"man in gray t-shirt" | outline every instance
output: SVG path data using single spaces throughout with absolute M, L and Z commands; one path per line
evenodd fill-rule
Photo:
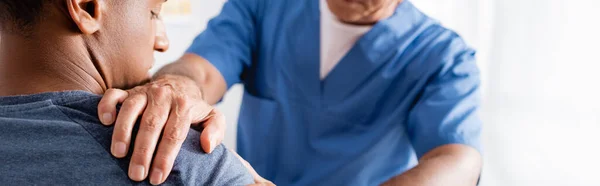
M 120 160 L 110 155 L 110 144 L 113 128 L 102 126 L 96 116 L 96 108 L 101 96 L 81 91 L 70 91 L 68 92 L 54 92 L 23 96 L 0 97 L 0 163 L 0 183 L 11 185 L 73 185 L 92 184 L 111 185 L 150 184 L 146 182 L 135 182 L 129 180 L 126 173 L 128 168 L 130 155 Z M 192 130 L 183 145 L 181 151 L 178 155 L 172 172 L 166 180 L 165 184 L 174 185 L 245 185 L 253 183 L 253 178 L 235 155 L 223 146 L 219 146 L 210 154 L 203 153 L 199 143 L 199 133 Z
M 155 185 L 164 183 L 170 185 L 247 185 L 256 183 L 259 177 L 253 169 L 235 153 L 214 141 L 215 137 L 214 127 L 224 126 L 223 116 L 204 101 L 202 91 L 198 86 L 180 86 L 186 82 L 195 82 L 178 75 L 157 75 L 152 88 L 173 99 L 173 110 L 161 110 L 171 114 L 166 123 L 159 118 L 163 113 L 148 113 L 138 120 L 118 120 L 113 127 L 102 125 L 97 117 L 97 107 L 103 94 L 114 89 L 127 89 L 149 81 L 148 72 L 153 64 L 155 51 L 166 51 L 169 46 L 163 23 L 159 15 L 163 4 L 167 0 L 0 0 L 0 185 Z M 158 101 L 164 101 L 165 97 L 152 97 L 142 102 L 140 109 L 155 107 Z M 131 110 L 131 102 L 125 101 L 122 105 L 123 109 Z M 134 114 L 141 115 L 141 113 L 119 113 L 119 115 Z M 198 132 L 190 128 L 202 130 Z

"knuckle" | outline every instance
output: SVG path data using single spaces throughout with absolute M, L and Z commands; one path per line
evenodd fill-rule
M 124 103 L 125 104 L 134 105 L 138 104 L 139 100 L 140 99 L 136 99 L 132 98 L 131 99 L 127 99 Z
M 181 106 L 186 106 L 187 102 L 188 104 L 187 98 L 188 97 L 184 95 L 180 95 L 174 98 L 176 99 L 174 100 L 175 102 L 176 103 Z
M 144 123 L 145 124 L 144 127 L 148 132 L 155 132 L 159 130 L 160 130 L 160 126 L 162 125 L 163 121 L 162 117 L 152 114 L 145 118 Z
M 114 132 L 117 134 L 121 134 L 119 135 L 117 136 L 120 137 L 126 138 L 130 132 L 130 128 L 132 128 L 127 124 L 122 124 L 117 127 L 118 129 L 118 130 Z
M 137 147 L 134 151 L 132 156 L 135 157 L 143 159 L 141 160 L 146 160 L 149 155 L 151 155 L 153 153 L 151 149 L 150 148 L 146 146 L 141 146 L 143 147 Z
M 169 164 L 170 158 L 166 157 L 168 156 L 158 154 L 154 157 L 154 161 L 153 161 L 156 167 L 157 166 L 159 168 L 167 168 L 165 167 Z
M 145 92 L 147 92 L 145 91 L 149 89 L 145 86 L 138 86 L 136 87 L 135 87 L 132 89 L 127 90 L 126 92 L 131 95 L 138 94 L 140 94 Z
M 177 114 L 176 115 L 178 120 L 180 120 L 184 118 L 182 117 L 187 117 L 189 109 L 190 110 L 191 110 L 191 106 L 187 101 L 183 100 L 175 100 L 174 105 L 174 110 L 175 110 Z
M 151 88 L 156 88 L 161 86 L 157 83 L 155 82 L 151 82 L 147 85 Z
M 133 96 L 135 97 L 130 97 L 132 98 L 128 99 L 123 103 L 126 104 L 131 105 L 135 105 L 142 104 L 143 102 L 143 98 L 140 96 Z
M 158 98 L 162 98 L 167 96 L 170 90 L 169 88 L 162 86 L 152 86 L 151 91 L 153 95 L 154 96 Z
M 171 145 L 175 145 L 180 143 L 185 140 L 185 136 L 184 136 L 182 131 L 179 129 L 175 129 L 168 133 L 165 137 L 166 140 L 165 141 Z
M 147 90 L 147 86 L 139 86 L 135 87 L 132 89 L 133 91 L 142 92 L 145 90 Z

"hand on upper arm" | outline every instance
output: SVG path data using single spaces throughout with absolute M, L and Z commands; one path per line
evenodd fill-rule
M 129 178 L 138 181 L 144 180 L 150 173 L 151 183 L 156 184 L 164 182 L 169 174 L 181 146 L 192 124 L 202 123 L 204 129 L 201 135 L 201 145 L 206 152 L 210 152 L 220 143 L 224 136 L 225 126 L 224 116 L 203 100 L 201 92 L 194 81 L 183 76 L 165 75 L 146 85 L 140 86 L 127 91 L 112 89 L 106 92 L 99 105 L 98 113 L 104 124 L 109 125 L 115 124 L 111 148 L 111 153 L 116 157 L 121 158 L 126 156 L 131 143 L 132 132 L 137 120 L 141 117 L 129 169 Z M 117 115 L 116 107 L 118 103 L 122 103 L 121 109 Z

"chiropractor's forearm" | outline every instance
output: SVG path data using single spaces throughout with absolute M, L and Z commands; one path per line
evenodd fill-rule
M 157 72 L 154 76 L 154 78 L 158 78 L 165 75 L 178 75 L 187 77 L 195 81 L 202 90 L 203 95 L 205 100 L 210 104 L 216 104 L 223 96 L 227 90 L 227 86 L 224 79 L 218 70 L 209 62 L 205 59 L 197 55 L 193 54 L 186 54 L 175 62 L 165 66 Z
M 446 145 L 437 148 L 429 152 L 422 157 L 419 162 L 419 165 L 408 171 L 391 179 L 383 184 L 381 185 L 399 185 L 422 186 L 454 185 L 457 186 L 471 186 L 476 185 L 481 169 L 481 156 L 477 151 L 469 147 L 462 145 Z

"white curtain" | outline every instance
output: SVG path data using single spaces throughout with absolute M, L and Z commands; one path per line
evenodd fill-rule
M 600 60 L 596 54 L 600 54 L 600 2 L 595 0 L 410 0 L 418 7 L 447 26 L 457 31 L 478 51 L 478 64 L 482 70 L 484 103 L 482 113 L 484 124 L 483 142 L 484 146 L 484 169 L 482 179 L 482 186 L 585 186 L 600 185 L 600 109 Z M 192 0 L 194 14 L 191 19 L 168 20 L 167 25 L 173 48 L 167 53 L 157 55 L 158 67 L 179 57 L 197 33 L 204 28 L 208 19 L 218 13 L 224 0 Z M 242 89 L 239 85 L 229 92 L 220 107 L 228 117 L 228 130 L 225 144 L 235 148 L 235 130 Z

